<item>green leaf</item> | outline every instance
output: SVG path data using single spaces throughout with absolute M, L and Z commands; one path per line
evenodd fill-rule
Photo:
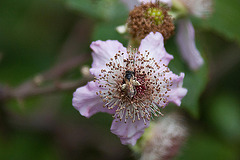
M 240 42 L 240 32 L 239 27 L 240 29 L 240 22 L 239 24 L 240 18 L 240 9 L 239 11 L 240 1 L 238 0 L 232 0 L 228 1 L 224 0 L 215 0 L 213 7 L 213 13 L 209 18 L 205 20 L 199 19 L 193 19 L 194 22 L 199 25 L 206 28 L 212 29 L 223 35 L 232 40 L 234 40 L 238 41 L 239 44 Z
M 59 159 L 59 156 L 58 156 L 56 151 L 49 138 L 44 136 L 40 134 L 33 134 L 29 132 L 22 132 L 18 132 L 12 133 L 8 135 L 7 141 L 6 142 L 6 137 L 0 136 L 0 159 L 7 159 L 12 160 L 16 159 L 21 160 L 27 159 L 42 160 L 53 159 L 51 160 Z
M 65 6 L 61 3 L 57 3 L 53 1 L 44 0 L 36 1 L 20 0 L 22 1 L 14 0 L 10 1 L 4 0 L 6 1 L 1 1 L 0 10 L 0 51 L 2 55 L 2 59 L 0 62 L 0 83 L 8 84 L 12 86 L 17 85 L 30 78 L 36 74 L 45 70 L 51 66 L 59 51 L 63 42 L 66 38 L 66 34 L 75 22 L 75 15 L 66 10 Z
M 127 19 L 128 12 L 125 6 L 117 0 L 68 0 L 67 3 L 70 7 L 88 16 L 95 18 L 109 21 L 110 20 L 118 21 L 120 19 Z
M 100 40 L 117 40 L 122 43 L 126 47 L 128 41 L 124 36 L 120 34 L 116 31 L 116 27 L 120 25 L 119 24 L 113 23 L 100 23 L 95 26 L 94 31 L 92 35 L 92 39 L 93 41 Z
M 218 94 L 212 99 L 211 100 L 212 102 L 208 110 L 208 118 L 210 122 L 212 127 L 210 128 L 216 128 L 218 132 L 219 133 L 224 137 L 232 142 L 240 142 L 239 138 L 240 136 L 240 130 L 239 126 L 240 122 L 240 107 L 239 109 L 240 104 L 239 97 L 228 91 L 225 91 Z
M 199 99 L 201 95 L 204 90 L 207 83 L 207 77 L 208 71 L 207 66 L 205 61 L 205 64 L 196 72 L 194 72 L 187 70 L 184 71 L 186 76 L 185 77 L 184 84 L 185 82 L 184 88 L 185 86 L 188 90 L 188 93 L 182 102 L 183 107 L 187 109 L 192 115 L 193 116 L 197 118 L 198 116 L 199 118 Z
M 237 153 L 229 146 L 220 141 L 214 137 L 212 136 L 207 135 L 206 133 L 200 132 L 200 134 L 198 130 L 197 134 L 196 132 L 190 137 L 188 141 L 184 146 L 184 148 L 180 156 L 175 159 L 180 160 L 204 160 L 211 160 L 215 159 L 222 160 L 236 160 L 237 158 Z

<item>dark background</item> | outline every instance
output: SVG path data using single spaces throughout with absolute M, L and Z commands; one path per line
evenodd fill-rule
M 126 146 L 121 144 L 119 138 L 110 132 L 111 120 L 111 115 L 99 113 L 88 119 L 82 116 L 72 106 L 72 94 L 78 86 L 86 84 L 87 79 L 82 76 L 80 70 L 83 65 L 91 66 L 91 51 L 89 47 L 91 41 L 98 40 L 117 39 L 126 46 L 127 42 L 126 36 L 117 34 L 115 27 L 124 24 L 127 18 L 128 12 L 124 5 L 115 0 L 5 0 L 1 0 L 0 5 L 0 159 L 99 159 L 134 159 L 134 153 Z M 169 67 L 176 73 L 185 72 L 184 87 L 188 89 L 188 94 L 183 100 L 182 106 L 178 108 L 171 104 L 168 109 L 161 111 L 165 114 L 173 110 L 177 110 L 183 112 L 189 125 L 190 136 L 176 158 L 186 160 L 199 159 L 236 160 L 240 158 L 240 101 L 239 97 L 240 89 L 239 79 L 240 75 L 240 12 L 239 8 L 240 4 L 239 0 L 215 0 L 213 8 L 213 13 L 209 18 L 201 20 L 190 16 L 195 28 L 197 45 L 206 62 L 199 71 L 190 71 L 179 55 L 173 36 L 166 44 L 166 50 L 175 56 Z

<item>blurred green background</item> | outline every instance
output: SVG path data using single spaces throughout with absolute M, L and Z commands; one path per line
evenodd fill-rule
M 76 90 L 72 88 L 65 91 L 58 91 L 21 98 L 4 98 L 5 90 L 13 90 L 32 79 L 37 75 L 46 71 L 58 64 L 62 64 L 73 57 L 86 54 L 89 58 L 85 61 L 77 65 L 61 76 L 43 83 L 39 87 L 51 86 L 63 81 L 81 81 L 82 76 L 80 70 L 83 65 L 91 66 L 91 51 L 89 47 L 92 40 L 99 40 L 116 39 L 127 46 L 127 37 L 116 32 L 115 28 L 125 23 L 128 15 L 127 8 L 117 0 L 0 0 L 0 159 L 20 159 L 84 159 L 88 160 L 95 159 L 120 159 L 134 159 L 134 155 L 128 147 L 121 144 L 119 138 L 110 132 L 110 128 L 112 120 L 111 115 L 99 113 L 88 119 L 80 115 L 72 106 L 72 93 Z M 169 108 L 183 112 L 190 127 L 190 136 L 182 148 L 176 160 L 203 160 L 235 160 L 240 159 L 240 78 L 240 0 L 214 0 L 213 13 L 209 18 L 202 20 L 192 17 L 191 19 L 195 28 L 197 45 L 205 61 L 204 66 L 196 72 L 190 71 L 181 58 L 176 46 L 174 36 L 166 43 L 166 48 L 169 53 L 174 55 L 174 59 L 168 67 L 176 73 L 185 72 L 184 87 L 189 90 L 187 95 L 184 99 L 180 108 L 170 104 Z M 168 110 L 161 111 L 166 114 Z

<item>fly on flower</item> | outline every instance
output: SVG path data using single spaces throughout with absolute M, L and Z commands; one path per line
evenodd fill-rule
M 106 41 L 96 41 L 91 44 L 93 60 L 92 68 L 89 71 L 95 76 L 95 80 L 90 82 L 85 86 L 78 88 L 74 94 L 73 99 L 73 106 L 84 116 L 89 117 L 98 112 L 106 112 L 112 114 L 114 119 L 111 127 L 111 131 L 118 136 L 123 144 L 130 144 L 135 145 L 137 139 L 140 138 L 143 133 L 145 128 L 149 126 L 149 121 L 155 116 L 161 115 L 160 108 L 164 108 L 170 101 L 180 106 L 182 98 L 186 95 L 187 91 L 185 88 L 182 88 L 184 73 L 180 73 L 180 76 L 177 75 L 171 72 L 167 65 L 173 57 L 166 52 L 163 42 L 163 36 L 157 32 L 154 34 L 152 32 L 142 40 L 139 49 L 130 48 L 126 49 L 122 44 L 117 41 L 110 40 Z
M 132 98 L 136 95 L 137 91 L 135 86 L 140 86 L 141 84 L 134 78 L 135 76 L 135 72 L 133 71 L 127 70 L 125 73 L 125 75 L 123 83 L 121 87 L 121 89 L 126 91 L 128 96 L 131 98 Z

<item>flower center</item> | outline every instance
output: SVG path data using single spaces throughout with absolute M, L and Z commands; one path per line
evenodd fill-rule
M 143 118 L 144 122 L 148 119 L 149 121 L 153 114 L 155 116 L 162 115 L 159 108 L 164 106 L 168 103 L 167 99 L 169 96 L 170 86 L 172 86 L 172 78 L 170 77 L 166 78 L 165 74 L 168 74 L 169 70 L 165 64 L 159 65 L 162 63 L 154 61 L 156 59 L 149 57 L 150 53 L 146 50 L 145 53 L 141 53 L 134 49 L 125 53 L 118 52 L 114 57 L 110 59 L 110 62 L 106 63 L 106 68 L 101 70 L 101 74 L 95 79 L 98 81 L 101 90 L 95 94 L 100 95 L 101 99 L 102 98 L 105 105 L 103 106 L 109 109 L 115 109 L 115 113 L 113 116 L 114 118 L 125 121 L 130 118 L 134 122 Z
M 148 18 L 149 17 L 153 17 L 154 19 L 154 23 L 155 21 L 156 25 L 158 25 L 162 24 L 164 19 L 164 15 L 161 9 L 159 8 L 148 8 L 146 12 L 146 17 Z

